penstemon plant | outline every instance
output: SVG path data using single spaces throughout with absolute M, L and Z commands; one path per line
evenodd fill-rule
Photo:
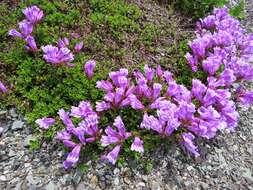
M 236 102 L 240 102 L 244 105 L 252 104 L 253 100 L 253 92 L 248 92 L 243 88 L 242 83 L 253 79 L 253 67 L 250 63 L 253 59 L 253 35 L 248 33 L 240 26 L 240 22 L 228 14 L 227 7 L 213 10 L 213 14 L 197 22 L 196 33 L 196 39 L 189 43 L 191 51 L 185 55 L 193 72 L 203 70 L 208 76 L 204 82 L 197 79 L 192 79 L 192 88 L 188 89 L 174 80 L 171 72 L 163 70 L 159 65 L 154 69 L 145 64 L 144 71 L 135 70 L 131 73 L 125 68 L 110 72 L 107 80 L 97 81 L 96 87 L 104 91 L 103 100 L 98 100 L 94 109 L 91 102 L 84 100 L 77 107 L 73 106 L 69 113 L 62 109 L 58 111 L 59 118 L 65 126 L 65 129 L 57 133 L 56 138 L 71 150 L 64 162 L 64 167 L 69 168 L 73 166 L 80 160 L 81 150 L 91 143 L 100 144 L 104 152 L 100 160 L 106 160 L 113 164 L 116 163 L 127 142 L 131 141 L 130 150 L 143 153 L 144 149 L 143 131 L 157 134 L 160 138 L 167 139 L 173 138 L 189 152 L 196 157 L 200 156 L 194 139 L 198 137 L 210 139 L 216 136 L 220 130 L 233 131 L 238 123 L 239 115 L 236 109 Z M 74 55 L 69 48 L 69 40 L 65 38 L 59 40 L 57 46 L 48 45 L 42 47 L 45 61 L 56 66 L 66 65 L 70 67 L 75 66 L 69 63 L 74 60 Z M 120 114 L 115 118 L 113 124 L 105 127 L 100 118 L 110 111 L 121 111 L 128 108 L 135 110 L 141 113 L 140 123 L 136 126 L 134 132 L 128 129 Z M 20 24 L 20 33 L 15 30 L 10 30 L 10 35 L 16 36 L 25 39 L 29 45 L 29 38 L 33 26 L 43 18 L 37 8 L 32 15 L 40 15 L 36 20 L 34 16 Z M 93 59 L 84 64 L 84 71 L 88 79 L 92 80 L 96 63 Z M 42 118 L 35 121 L 44 130 L 57 123 L 55 118 Z M 75 45 L 73 52 L 79 52 L 83 45 L 82 41 Z M 30 45 L 30 49 L 35 49 Z

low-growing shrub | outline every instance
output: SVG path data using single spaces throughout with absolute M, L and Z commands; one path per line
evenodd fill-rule
M 253 92 L 246 92 L 240 83 L 253 79 L 253 67 L 250 63 L 253 57 L 252 34 L 246 34 L 244 29 L 240 28 L 240 22 L 229 15 L 227 8 L 215 9 L 213 13 L 197 23 L 197 38 L 189 43 L 191 51 L 185 55 L 194 73 L 201 69 L 208 75 L 206 80 L 193 79 L 190 91 L 183 85 L 177 84 L 171 72 L 165 71 L 159 66 L 153 69 L 145 65 L 143 74 L 138 69 L 129 74 L 127 69 L 110 72 L 107 80 L 97 81 L 96 87 L 104 91 L 103 100 L 96 102 L 96 112 L 88 101 L 83 101 L 76 107 L 72 107 L 70 113 L 61 108 L 58 113 L 65 126 L 64 130 L 57 133 L 56 139 L 60 140 L 67 147 L 71 150 L 63 164 L 66 169 L 78 163 L 81 151 L 92 144 L 101 152 L 100 160 L 107 160 L 111 163 L 115 164 L 121 152 L 135 151 L 143 154 L 145 145 L 150 139 L 148 134 L 152 134 L 151 138 L 154 143 L 155 135 L 166 144 L 178 142 L 196 157 L 200 156 L 198 149 L 194 142 L 195 137 L 210 139 L 216 136 L 218 132 L 222 130 L 233 131 L 238 123 L 239 115 L 236 109 L 235 102 L 240 102 L 245 105 L 251 104 L 253 100 Z M 124 122 L 123 112 L 126 108 L 140 113 L 133 123 Z M 43 118 L 36 121 L 43 130 L 56 123 L 53 118 Z M 100 121 L 103 117 L 110 117 L 106 126 Z M 234 89 L 235 84 L 240 86 Z M 76 118 L 80 119 L 75 124 Z
M 227 8 L 214 9 L 214 13 L 197 23 L 197 38 L 189 43 L 190 52 L 186 54 L 186 58 L 192 70 L 200 78 L 193 78 L 190 85 L 179 84 L 173 77 L 174 74 L 158 65 L 154 68 L 145 65 L 142 70 L 121 68 L 116 71 L 110 71 L 106 79 L 101 65 L 87 58 L 81 50 L 83 45 L 81 41 L 77 43 L 75 37 L 59 39 L 57 46 L 36 44 L 37 35 L 32 33 L 42 19 L 40 10 L 36 7 L 25 9 L 32 11 L 37 18 L 31 18 L 26 15 L 26 20 L 19 23 L 19 31 L 12 29 L 8 34 L 18 38 L 19 44 L 23 43 L 27 52 L 22 52 L 16 56 L 23 56 L 21 66 L 17 66 L 17 74 L 22 77 L 17 80 L 18 85 L 15 92 L 22 93 L 23 97 L 29 100 L 25 105 L 34 103 L 30 118 L 43 118 L 35 120 L 43 132 L 43 138 L 50 138 L 57 132 L 56 139 L 62 142 L 65 147 L 71 150 L 64 162 L 64 167 L 69 168 L 75 165 L 83 155 L 88 152 L 97 159 L 115 164 L 120 154 L 131 155 L 136 159 L 148 148 L 163 144 L 168 145 L 177 142 L 196 157 L 200 156 L 197 145 L 193 142 L 196 137 L 210 139 L 216 136 L 221 130 L 233 131 L 237 125 L 239 117 L 235 102 L 240 102 L 245 105 L 253 103 L 253 92 L 248 92 L 242 87 L 241 82 L 253 79 L 253 67 L 250 63 L 253 57 L 252 34 L 247 34 L 241 27 L 239 21 L 229 15 Z M 7 93 L 5 86 L 0 82 L 2 92 Z M 53 118 L 57 109 L 59 117 Z M 184 49 L 186 45 L 182 44 L 179 50 Z M 38 141 L 34 141 L 34 147 L 38 146 Z M 77 105 L 78 100 L 83 100 Z M 49 44 L 55 44 L 54 40 Z M 147 170 L 153 167 L 149 165 Z M 31 56 L 24 56 L 27 53 Z

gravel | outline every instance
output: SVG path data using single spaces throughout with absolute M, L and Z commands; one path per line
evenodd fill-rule
M 247 109 L 240 107 L 241 122 L 235 132 L 230 134 L 221 134 L 211 141 L 199 142 L 202 158 L 196 160 L 186 154 L 178 147 L 173 147 L 168 153 L 159 148 L 158 150 L 148 155 L 147 159 L 153 162 L 153 169 L 149 172 L 140 167 L 133 162 L 119 167 L 114 167 L 104 164 L 93 165 L 92 162 L 88 162 L 88 171 L 84 172 L 78 169 L 65 170 L 62 166 L 62 162 L 64 153 L 57 148 L 57 144 L 53 142 L 49 144 L 44 143 L 39 151 L 29 151 L 29 141 L 34 138 L 30 129 L 26 124 L 25 119 L 21 116 L 17 114 L 14 108 L 7 110 L 0 110 L 0 125 L 4 127 L 4 133 L 0 139 L 0 189 L 33 190 L 37 189 L 56 190 L 70 190 L 75 189 L 79 190 L 88 189 L 144 189 L 158 190 L 166 189 L 170 190 L 185 189 L 203 190 L 208 189 L 221 189 L 232 190 L 236 189 L 253 190 L 253 106 Z M 249 0 L 246 2 L 247 8 L 247 19 L 242 23 L 249 29 L 252 25 L 253 12 L 251 8 L 253 8 L 253 2 Z M 251 83 L 246 86 L 253 89 L 253 84 Z

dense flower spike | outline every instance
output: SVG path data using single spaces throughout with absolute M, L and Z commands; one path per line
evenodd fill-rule
M 68 66 L 68 63 L 74 60 L 74 56 L 68 48 L 62 47 L 64 48 L 60 48 L 50 45 L 46 45 L 48 46 L 42 46 L 42 50 L 44 53 L 43 57 L 48 63 L 52 63 L 53 65 L 58 66 L 64 64 Z
M 30 6 L 32 7 L 28 7 L 26 8 L 22 11 L 24 15 L 25 15 L 27 20 L 31 22 L 32 24 L 36 24 L 36 23 L 40 22 L 43 16 L 44 15 L 42 10 L 41 10 L 36 6 Z

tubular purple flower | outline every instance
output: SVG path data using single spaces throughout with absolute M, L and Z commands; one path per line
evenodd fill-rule
M 120 88 L 116 88 L 115 90 L 115 94 L 114 103 L 117 108 L 122 99 L 125 91 L 123 90 L 125 89 Z
M 145 113 L 143 117 L 143 120 L 140 126 L 141 128 L 150 129 L 151 129 L 158 132 L 159 133 L 163 132 L 162 131 L 162 127 L 158 120 L 158 118 L 157 120 L 154 116 L 150 115 L 152 116 L 147 116 L 149 115 Z
M 105 130 L 106 135 L 102 135 L 101 142 L 102 146 L 107 146 L 111 144 L 121 144 L 127 139 L 131 136 L 131 133 L 126 131 L 124 124 L 119 116 L 115 119 L 115 120 L 113 125 L 119 130 L 117 131 L 115 130 L 110 127 L 107 127 Z
M 192 82 L 192 87 L 191 92 L 193 96 L 194 97 L 198 100 L 201 101 L 207 89 L 207 88 L 201 81 L 197 79 L 193 79 Z
M 4 84 L 0 81 L 0 89 L 3 93 L 7 93 L 8 91 Z
M 76 147 L 77 144 L 70 140 L 63 140 L 64 147 L 65 146 L 69 148 L 73 148 Z
M 114 148 L 111 152 L 110 151 L 106 157 L 111 164 L 112 162 L 113 166 L 116 162 L 118 158 L 121 146 L 119 145 L 118 145 L 115 147 Z
M 71 109 L 71 113 L 70 115 L 77 118 L 84 118 L 91 114 L 95 113 L 92 108 L 90 102 L 85 101 L 81 101 L 79 104 L 79 106 L 77 107 L 72 106 Z
M 83 47 L 83 42 L 78 42 L 80 43 L 75 44 L 74 48 L 75 52 L 80 52 L 80 51 Z
M 202 26 L 205 28 L 210 30 L 211 29 L 214 27 L 215 27 L 215 25 L 216 19 L 214 15 L 210 15 L 208 16 L 202 20 L 201 21 Z
M 28 35 L 30 36 L 27 36 L 26 41 L 28 45 L 29 50 L 34 52 L 38 51 L 38 50 L 35 40 L 32 36 Z
M 71 138 L 71 134 L 64 130 L 65 131 L 61 131 L 57 132 L 56 139 L 63 141 L 66 140 L 70 140 Z
M 139 101 L 141 100 L 138 100 L 136 96 L 132 94 L 129 96 L 129 98 L 131 105 L 132 108 L 138 110 L 144 109 L 146 107 Z
M 28 7 L 23 10 L 22 11 L 24 15 L 25 15 L 27 20 L 34 24 L 35 24 L 41 21 L 41 20 L 43 16 L 44 15 L 42 10 L 41 10 L 36 6 L 30 6 L 32 7 Z
M 19 30 L 20 28 L 21 33 L 24 38 L 31 34 L 33 30 L 33 25 L 29 22 L 26 20 L 24 20 L 18 24 L 19 26 Z
M 252 91 L 248 92 L 241 86 L 239 86 L 236 90 L 236 97 L 237 101 L 238 101 L 244 105 L 248 105 L 253 103 L 253 93 Z
M 115 98 L 115 93 L 111 92 L 110 92 L 106 93 L 106 95 L 102 98 L 105 100 L 109 102 L 113 103 L 113 102 Z
M 96 111 L 100 112 L 103 111 L 110 109 L 111 107 L 110 103 L 108 103 L 104 101 L 100 102 L 96 102 Z
M 65 37 L 66 38 L 60 39 L 58 41 L 57 46 L 60 48 L 68 47 L 69 45 L 69 39 Z
M 36 123 L 41 127 L 39 128 L 46 129 L 47 129 L 51 126 L 55 124 L 55 119 L 53 118 L 40 118 L 42 119 L 38 119 L 34 122 Z
M 0 136 L 3 134 L 4 128 L 2 127 L 0 127 Z
M 107 92 L 110 91 L 114 90 L 113 89 L 113 87 L 111 83 L 112 82 L 101 80 L 103 81 L 97 81 L 96 86 L 98 88 L 103 90 Z
M 154 70 L 147 65 L 145 65 L 144 68 L 145 75 L 148 81 L 152 81 L 154 76 Z
M 70 51 L 68 48 L 60 48 L 50 45 L 46 45 L 48 46 L 43 46 L 41 47 L 43 52 L 44 52 L 43 58 L 49 63 L 51 63 L 56 66 L 58 66 L 62 64 L 66 64 L 74 60 L 74 56 Z
M 193 134 L 189 132 L 187 133 L 185 132 L 181 134 L 182 139 L 181 144 L 190 152 L 196 157 L 200 156 L 200 154 L 198 152 L 197 146 L 194 145 L 193 141 L 195 138 Z
M 65 109 L 60 109 L 58 112 L 58 113 L 60 117 L 60 118 L 65 125 L 67 126 L 67 130 L 70 131 L 72 131 L 74 127 L 74 125 L 69 117 L 68 113 L 63 110 Z
M 75 146 L 72 151 L 68 154 L 67 158 L 64 162 L 63 164 L 66 169 L 70 168 L 71 167 L 78 162 L 81 149 L 82 145 L 79 145 L 79 144 Z
M 91 80 L 93 76 L 94 73 L 93 72 L 95 68 L 96 64 L 96 61 L 92 60 L 90 60 L 86 62 L 84 66 L 84 69 L 87 76 L 89 80 Z
M 187 53 L 186 56 L 185 56 L 189 64 L 190 65 L 193 72 L 197 72 L 198 68 L 198 62 L 197 58 L 193 57 L 190 53 Z
M 162 85 L 158 83 L 154 83 L 153 86 L 153 99 L 157 99 L 160 95 L 160 93 L 162 89 Z
M 211 75 L 213 75 L 217 72 L 220 67 L 222 63 L 222 58 L 218 56 L 211 56 L 209 57 L 205 60 L 203 61 L 202 66 L 204 70 L 205 71 L 209 73 Z
M 134 141 L 131 146 L 131 150 L 134 151 L 136 151 L 142 153 L 144 152 L 143 143 L 143 142 L 139 137 L 135 137 Z
M 161 78 L 163 75 L 163 71 L 160 65 L 159 64 L 156 68 L 156 74 L 158 78 Z
M 23 38 L 23 35 L 21 33 L 14 29 L 12 29 L 7 33 L 11 36 L 16 37 Z
M 171 72 L 167 71 L 165 71 L 163 75 L 163 76 L 165 80 L 168 84 L 174 81 L 173 78 L 173 74 Z
M 117 116 L 114 121 L 113 125 L 116 127 L 117 127 L 118 130 L 120 135 L 121 135 L 122 138 L 126 139 L 131 136 L 131 133 L 126 133 L 125 125 L 124 124 L 120 116 Z

